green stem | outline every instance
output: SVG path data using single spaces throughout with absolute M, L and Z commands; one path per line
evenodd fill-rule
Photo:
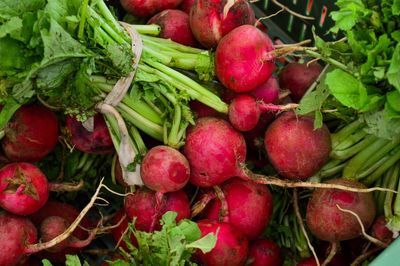
M 332 151 L 330 155 L 331 157 L 336 159 L 345 160 L 355 155 L 369 146 L 377 140 L 377 137 L 373 135 L 369 135 L 361 141 L 357 143 L 351 147 L 344 150 L 340 150 L 336 149 Z
M 77 169 L 81 169 L 84 166 L 86 162 L 89 158 L 89 154 L 87 153 L 83 153 L 79 161 L 79 163 L 77 167 Z
M 368 158 L 364 163 L 363 169 L 364 168 L 368 168 L 368 166 L 375 162 L 387 154 L 394 149 L 399 146 L 400 142 L 400 137 L 398 138 L 393 140 L 388 143 L 382 147 L 376 152 L 369 157 Z
M 392 151 L 391 152 L 389 159 L 387 160 L 381 165 L 370 175 L 368 177 L 364 182 L 366 184 L 371 184 L 383 174 L 388 169 L 393 166 L 396 162 L 400 160 L 400 146 Z
M 364 138 L 368 133 L 362 130 L 359 130 L 349 136 L 336 147 L 335 146 L 335 150 L 344 150 L 349 148 Z
M 81 5 L 81 10 L 79 26 L 78 31 L 78 39 L 82 40 L 83 38 L 84 31 L 84 27 L 86 22 L 87 16 L 87 12 L 89 1 L 90 0 L 83 0 L 82 4 Z
M 393 207 L 392 209 L 393 203 L 394 193 L 390 193 L 386 192 L 385 200 L 384 209 L 385 218 L 389 220 L 390 219 L 393 217 Z M 395 170 L 395 166 L 387 171 L 385 175 L 385 179 L 389 181 L 388 184 L 387 188 L 389 189 L 393 189 L 393 191 L 396 187 L 396 183 L 398 182 L 398 176 L 394 176 Z
M 170 56 L 165 55 L 165 54 L 158 51 L 147 46 L 143 46 L 143 50 L 142 58 L 148 58 L 146 57 L 154 58 L 154 60 L 156 60 L 160 62 L 164 65 L 167 65 L 171 63 L 172 59 L 172 57 Z
M 161 30 L 160 26 L 155 24 L 150 24 L 152 25 L 133 25 L 135 29 L 139 34 L 148 35 L 158 36 L 161 31 Z M 142 38 L 144 37 L 146 36 L 142 36 Z
M 317 58 L 326 62 L 352 75 L 354 75 L 354 73 L 350 71 L 350 69 L 344 64 L 336 60 L 329 57 L 325 57 L 318 53 L 314 51 L 309 49 L 305 49 L 305 52 L 309 55 L 315 58 Z
M 4 130 L 0 130 L 0 141 L 5 135 L 5 131 Z
M 146 36 L 142 36 L 142 39 L 152 41 L 152 43 L 162 44 L 165 47 L 171 48 L 174 50 L 186 53 L 190 53 L 194 54 L 203 53 L 207 51 L 207 50 L 200 49 L 187 46 L 177 43 L 169 39 L 165 39 L 156 37 Z
M 347 125 L 339 131 L 335 133 L 331 134 L 332 146 L 333 150 L 334 149 L 344 141 L 346 141 L 347 137 L 354 133 L 355 132 L 357 132 L 361 126 L 364 126 L 364 122 L 363 122 L 360 120 L 356 120 Z
M 96 32 L 95 36 L 96 40 L 97 43 L 101 46 L 105 48 L 107 48 L 108 45 L 116 45 L 115 41 L 98 25 L 96 24 L 97 22 L 91 17 L 90 16 L 87 20 L 89 24 L 90 25 L 91 25 Z
M 109 22 L 109 24 L 115 31 L 119 33 L 121 37 L 125 38 L 125 41 L 129 42 L 131 41 L 129 37 L 124 33 L 123 29 L 113 15 L 110 10 L 104 2 L 103 0 L 98 0 L 100 1 L 96 1 L 96 6 L 98 9 L 100 15 L 102 15 L 105 20 L 105 21 Z
M 178 134 L 181 123 L 181 109 L 179 104 L 176 104 L 174 107 L 174 116 L 171 128 L 168 135 L 168 145 L 174 148 L 178 148 L 177 149 L 183 144 L 181 140 L 178 138 Z
M 396 196 L 393 208 L 394 214 L 395 217 L 400 218 L 400 198 L 399 194 L 396 194 Z M 393 174 L 393 178 L 395 178 L 399 179 L 400 171 L 400 162 L 398 162 L 394 167 Z M 398 230 L 400 228 L 400 224 L 394 224 L 396 229 Z M 398 182 L 398 186 L 397 191 L 400 192 L 400 182 Z
M 147 150 L 146 146 L 138 130 L 135 126 L 131 125 L 129 125 L 130 135 L 131 135 L 133 140 L 137 147 L 139 154 L 144 155 L 146 154 Z

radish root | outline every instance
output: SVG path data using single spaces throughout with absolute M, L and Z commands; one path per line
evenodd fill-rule
M 213 186 L 214 190 L 218 198 L 221 202 L 221 208 L 219 212 L 219 221 L 225 222 L 229 222 L 229 212 L 228 205 L 226 200 L 225 195 L 219 186 Z
M 82 179 L 78 181 L 80 182 L 57 183 L 49 183 L 49 190 L 53 192 L 72 192 L 79 191 L 84 187 L 84 183 L 83 179 Z
M 377 246 L 366 252 L 357 257 L 350 265 L 353 266 L 357 266 L 362 264 L 362 262 L 366 260 L 366 259 L 382 249 L 382 247 Z
M 286 6 L 282 4 L 276 0 L 272 0 L 273 3 L 286 11 L 294 16 L 304 20 L 315 20 L 315 18 L 313 17 L 305 16 L 298 13 L 294 11 L 293 11 Z
M 191 218 L 195 217 L 196 216 L 203 211 L 203 209 L 207 206 L 210 201 L 216 197 L 215 193 L 212 191 L 208 191 L 201 196 L 201 199 L 194 204 L 191 209 Z
M 329 264 L 332 260 L 336 254 L 338 250 L 339 244 L 338 242 L 332 242 L 330 247 L 330 251 L 328 255 L 324 261 L 321 265 L 321 266 L 325 266 L 329 265 Z

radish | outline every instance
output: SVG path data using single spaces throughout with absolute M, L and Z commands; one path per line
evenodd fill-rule
M 183 1 L 181 0 L 127 0 L 120 0 L 122 7 L 129 13 L 137 17 L 146 18 L 167 9 L 173 9 L 178 7 L 178 5 Z
M 376 213 L 376 207 L 372 193 L 365 193 L 345 191 L 334 189 L 316 189 L 313 193 L 308 203 L 306 215 L 306 220 L 308 227 L 313 235 L 319 239 L 331 242 L 336 242 L 355 238 L 361 234 L 361 227 L 357 220 L 354 216 L 339 209 L 336 205 L 343 209 L 349 210 L 357 214 L 367 230 L 372 224 Z M 327 181 L 330 184 L 338 184 L 345 185 L 349 187 L 360 188 L 365 188 L 365 186 L 357 181 L 346 179 L 335 179 Z
M 122 238 L 125 233 L 127 233 L 128 224 L 128 220 L 124 209 L 119 209 L 121 210 L 118 210 L 113 218 L 113 224 L 117 224 L 120 223 L 117 227 L 110 229 L 110 233 L 117 245 L 119 243 L 118 247 L 120 247 L 127 251 L 129 251 L 125 242 Z M 131 245 L 132 244 L 137 247 L 138 244 L 134 234 L 130 234 Z M 122 218 L 122 223 L 121 221 Z
M 287 89 L 291 91 L 290 97 L 295 103 L 299 102 L 308 89 L 312 84 L 318 77 L 322 71 L 322 67 L 318 63 L 314 63 L 309 65 L 306 63 L 289 63 L 281 70 L 279 77 L 279 84 L 283 89 Z
M 4 266 L 8 266 L 17 265 L 25 260 L 27 255 L 26 248 L 27 245 L 37 243 L 37 231 L 35 227 L 29 219 L 24 217 L 21 217 L 4 212 L 0 212 L 0 217 L 0 265 Z
M 4 129 L 5 136 L 2 140 L 2 145 L 5 155 L 12 161 L 36 162 L 42 159 L 51 152 L 52 152 L 56 145 L 58 140 L 58 120 L 55 114 L 49 109 L 43 106 L 34 104 L 21 106 L 15 113 Z
M 248 1 L 242 0 L 196 0 L 190 12 L 190 26 L 195 37 L 205 48 L 212 48 L 216 47 L 221 38 L 234 29 L 239 26 L 247 24 L 252 25 L 255 23 L 255 15 Z
M 193 6 L 195 2 L 195 0 L 182 0 L 181 4 L 178 7 L 179 9 L 183 11 L 189 15 L 192 7 L 193 7 Z
M 224 265 L 228 266 L 244 265 L 245 263 L 248 251 L 248 241 L 242 232 L 231 225 L 229 223 L 205 220 L 202 220 L 197 223 L 201 232 L 202 237 L 210 233 L 213 233 L 217 234 L 217 241 L 215 246 L 209 253 L 204 253 L 199 249 L 195 254 L 195 259 L 199 260 L 204 265 Z
M 331 149 L 331 141 L 329 129 L 324 125 L 322 128 L 314 129 L 314 119 L 309 116 L 297 116 L 294 112 L 290 111 L 280 115 L 277 119 L 272 122 L 265 133 L 264 144 L 269 159 L 274 168 L 278 171 L 281 176 L 291 179 L 297 179 L 304 180 L 311 176 L 320 170 L 329 157 Z
M 267 35 L 255 27 L 248 25 L 243 25 L 236 28 L 223 37 L 220 41 L 216 49 L 215 60 L 216 75 L 223 85 L 232 90 L 238 93 L 248 92 L 253 90 L 267 81 L 271 76 L 275 68 L 274 57 L 271 53 L 274 49 L 273 43 Z
M 196 117 L 197 118 L 209 116 L 221 117 L 223 115 L 210 107 L 196 100 L 193 100 L 189 102 L 190 109 L 193 111 Z
M 94 117 L 93 125 L 93 129 L 94 130 L 90 131 L 85 128 L 82 123 L 75 118 L 71 116 L 67 116 L 66 121 L 66 127 L 68 131 L 71 141 L 75 148 L 83 152 L 87 153 L 104 154 L 108 154 L 114 152 L 114 148 L 113 143 L 103 116 L 100 114 L 96 114 Z
M 379 215 L 381 216 L 376 217 L 371 228 L 371 235 L 381 241 L 387 244 L 391 243 L 394 239 L 394 235 L 392 231 L 386 226 L 387 223 L 384 215 Z
M 189 15 L 184 12 L 180 10 L 168 9 L 164 10 L 150 18 L 147 24 L 156 24 L 160 26 L 161 30 L 160 34 L 157 36 L 159 37 L 171 40 L 184 45 L 194 47 L 198 45 L 197 42 L 192 33 L 189 22 Z
M 0 169 L 0 207 L 14 214 L 21 215 L 28 215 L 33 213 L 40 209 L 47 201 L 49 194 L 48 182 L 46 177 L 39 168 L 32 164 L 28 163 L 11 163 Z
M 314 257 L 309 257 L 296 264 L 296 266 L 317 266 L 317 263 Z
M 168 146 L 162 145 L 154 147 L 147 152 L 143 159 L 141 167 L 141 177 L 145 185 L 151 189 L 163 193 L 177 191 L 183 188 L 189 180 L 190 174 L 190 168 L 187 159 L 177 150 Z
M 276 243 L 270 240 L 266 239 L 258 239 L 250 244 L 249 253 L 246 265 L 253 266 L 262 266 L 266 265 L 271 266 L 278 266 L 282 265 L 283 260 L 282 259 L 280 248 Z
M 261 101 L 265 103 L 276 103 L 279 99 L 280 88 L 278 82 L 277 78 L 273 76 L 271 76 L 268 80 L 253 90 L 248 93 L 254 96 L 257 101 Z
M 272 212 L 272 196 L 267 186 L 259 184 L 249 181 L 245 181 L 238 178 L 232 178 L 224 183 L 221 188 L 224 194 L 227 206 L 227 213 L 226 221 L 245 234 L 248 240 L 256 239 L 263 231 L 269 222 Z M 204 217 L 211 220 L 219 220 L 221 215 L 221 199 L 214 199 L 208 207 Z

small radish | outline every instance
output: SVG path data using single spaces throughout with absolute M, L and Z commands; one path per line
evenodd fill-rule
M 47 201 L 49 194 L 48 182 L 46 177 L 39 168 L 32 164 L 28 163 L 10 163 L 0 169 L 0 207 L 14 214 L 21 215 L 28 215 L 33 213 L 40 209 Z
M 278 266 L 282 265 L 283 261 L 282 259 L 280 247 L 274 242 L 270 240 L 266 239 L 257 239 L 250 244 L 249 253 L 246 265 L 253 266 L 266 266 L 264 265 L 273 266 Z
M 236 28 L 223 37 L 220 41 L 216 49 L 215 60 L 216 73 L 219 80 L 223 85 L 237 93 L 249 92 L 266 82 L 271 76 L 275 68 L 275 56 L 270 53 L 274 51 L 273 43 L 267 35 L 255 27 L 248 25 L 243 25 Z
M 6 126 L 4 131 L 5 135 L 2 141 L 2 145 L 5 155 L 12 161 L 36 162 L 42 159 L 51 152 L 52 152 L 56 145 L 58 140 L 58 120 L 54 112 L 44 106 L 31 104 L 33 105 L 25 105 L 19 108 Z
M 253 90 L 248 93 L 254 96 L 257 101 L 261 101 L 265 103 L 276 103 L 279 99 L 280 88 L 278 82 L 277 78 L 273 76 L 271 76 L 268 80 Z
M 283 89 L 287 89 L 291 91 L 290 97 L 295 103 L 299 102 L 308 89 L 312 84 L 318 77 L 322 71 L 322 67 L 318 63 L 314 63 L 309 65 L 306 63 L 289 63 L 281 70 L 279 77 L 279 84 Z
M 183 11 L 189 15 L 192 7 L 193 7 L 193 6 L 195 2 L 195 0 L 182 0 L 181 4 L 178 7 L 179 9 Z
M 350 239 L 358 237 L 361 233 L 361 227 L 355 216 L 339 209 L 336 205 L 343 209 L 351 211 L 357 214 L 361 220 L 366 230 L 373 224 L 376 212 L 376 207 L 372 193 L 365 193 L 345 191 L 334 189 L 322 189 L 318 188 L 313 193 L 308 203 L 306 215 L 306 219 L 307 225 L 313 235 L 319 239 L 331 242 L 331 243 Z M 338 184 L 356 188 L 365 188 L 365 186 L 357 181 L 346 179 L 333 179 L 326 182 L 330 184 Z
M 256 239 L 263 231 L 269 222 L 272 212 L 272 196 L 267 186 L 249 181 L 245 181 L 238 178 L 232 178 L 224 183 L 221 188 L 226 200 L 228 214 L 225 220 L 245 234 L 248 240 Z M 221 217 L 224 222 L 224 218 L 221 215 L 221 199 L 214 199 L 210 204 L 207 209 L 204 217 L 211 220 L 219 220 Z
M 242 94 L 235 97 L 229 106 L 228 114 L 229 120 L 233 127 L 240 131 L 249 131 L 254 128 L 255 128 L 259 121 L 261 113 L 260 106 L 261 104 L 258 103 L 253 96 L 244 94 Z
M 124 234 L 128 234 L 127 230 L 128 226 L 128 220 L 124 209 L 120 209 L 120 210 L 116 212 L 115 216 L 113 218 L 113 224 L 118 224 L 119 222 L 119 226 L 116 227 L 111 229 L 110 233 L 114 240 L 116 244 L 120 244 L 117 246 L 120 247 L 127 251 L 128 251 L 127 245 L 126 244 L 123 238 Z M 132 233 L 130 236 L 131 243 L 135 246 L 139 245 L 138 244 L 137 241 L 134 235 Z
M 196 100 L 193 100 L 189 102 L 190 109 L 194 112 L 196 118 L 204 117 L 209 116 L 221 117 L 222 114 L 218 112 L 210 107 Z
M 239 26 L 247 24 L 252 25 L 255 23 L 255 14 L 247 0 L 196 0 L 191 9 L 190 18 L 190 26 L 195 37 L 205 48 L 212 48 L 216 47 L 221 38 L 234 29 Z
M 197 223 L 201 232 L 202 236 L 204 236 L 210 233 L 215 233 L 217 237 L 217 241 L 215 246 L 209 253 L 204 253 L 199 250 L 195 253 L 195 259 L 199 260 L 204 265 L 216 265 L 237 266 L 244 265 L 245 263 L 248 251 L 248 241 L 242 232 L 231 225 L 229 223 L 205 220 L 202 220 Z
M 66 121 L 66 127 L 71 138 L 71 142 L 75 148 L 83 152 L 87 153 L 104 154 L 108 154 L 114 152 L 114 148 L 113 143 L 103 116 L 100 114 L 96 114 L 94 117 L 93 131 L 92 132 L 86 129 L 83 124 L 71 116 L 67 116 Z
M 371 235 L 381 241 L 388 244 L 392 242 L 394 239 L 394 235 L 392 231 L 386 226 L 387 223 L 384 215 L 377 216 L 371 228 Z
M 161 30 L 160 34 L 157 36 L 159 37 L 171 40 L 184 45 L 193 47 L 197 46 L 197 42 L 192 33 L 189 22 L 189 15 L 184 12 L 180 10 L 168 9 L 164 10 L 150 18 L 147 24 L 156 24 L 160 26 Z
M 189 180 L 190 174 L 190 167 L 188 162 L 184 155 L 177 150 L 168 146 L 162 145 L 154 147 L 147 152 L 142 161 L 141 168 L 141 177 L 145 185 L 152 190 L 163 193 L 177 191 L 183 188 Z
M 137 17 L 146 18 L 167 9 L 173 9 L 178 7 L 178 5 L 183 1 L 181 0 L 127 0 L 120 0 L 122 7 L 129 13 Z
M 314 129 L 314 119 L 309 116 L 297 116 L 294 112 L 290 111 L 282 114 L 270 124 L 265 134 L 264 143 L 270 162 L 279 173 L 282 176 L 289 179 L 297 179 L 304 180 L 318 172 L 327 160 L 331 150 L 331 141 L 329 129 L 324 125 L 322 128 Z
M 317 266 L 317 263 L 314 257 L 311 257 L 307 258 L 303 260 L 296 264 L 296 266 Z
M 37 231 L 35 227 L 32 223 L 28 218 L 18 216 L 3 212 L 0 212 L 0 265 L 5 266 L 10 266 L 17 265 L 25 260 L 27 256 L 27 245 L 37 243 Z

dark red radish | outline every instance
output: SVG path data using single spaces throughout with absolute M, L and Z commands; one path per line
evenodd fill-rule
M 217 234 L 217 241 L 215 246 L 209 253 L 204 253 L 199 249 L 195 254 L 195 258 L 201 262 L 203 265 L 234 266 L 245 265 L 248 251 L 248 241 L 243 233 L 228 223 L 215 221 L 202 220 L 197 223 L 201 232 L 202 237 L 210 233 L 214 233 Z
M 17 265 L 22 262 L 27 258 L 27 245 L 37 243 L 37 231 L 35 227 L 29 219 L 27 218 L 14 215 L 4 212 L 0 212 L 0 265 L 5 266 L 10 266 Z
M 171 147 L 163 145 L 159 145 L 150 149 L 143 158 L 140 171 L 143 182 L 147 187 L 155 191 L 163 193 L 177 191 L 183 188 L 189 180 L 190 174 L 190 167 L 188 162 L 184 155 L 177 150 Z
M 331 150 L 331 142 L 330 133 L 326 125 L 318 129 L 314 129 L 314 119 L 309 116 L 297 116 L 293 111 L 289 111 L 282 114 L 270 124 L 265 134 L 264 143 L 267 154 L 270 161 L 274 168 L 278 171 L 280 175 L 286 178 L 304 180 L 318 172 L 327 160 Z
M 254 25 L 255 21 L 255 15 L 248 1 L 242 0 L 196 0 L 191 9 L 190 16 L 190 26 L 195 37 L 205 48 L 212 48 L 216 47 L 221 38 L 237 27 L 248 24 L 249 25 Z
M 232 178 L 225 182 L 221 187 L 222 191 L 224 194 L 227 205 L 227 221 L 236 228 L 245 234 L 248 240 L 256 239 L 263 232 L 271 217 L 273 206 L 272 196 L 267 186 L 249 181 L 246 181 L 239 178 Z M 219 220 L 221 212 L 221 201 L 216 197 L 210 204 L 206 210 L 204 217 L 211 220 Z
M 147 18 L 155 14 L 167 9 L 174 9 L 178 7 L 182 0 L 126 0 L 120 0 L 122 7 L 129 13 L 137 17 L 143 18 Z
M 371 228 L 371 236 L 387 244 L 391 243 L 394 239 L 394 235 L 392 231 L 386 226 L 387 224 L 386 220 L 384 215 L 379 215 L 381 216 L 376 217 Z
M 282 89 L 287 89 L 291 92 L 290 97 L 295 103 L 299 102 L 308 89 L 312 84 L 318 77 L 322 71 L 322 66 L 317 63 L 314 63 L 307 65 L 307 63 L 289 63 L 284 67 L 280 73 L 279 78 L 279 83 Z
M 114 152 L 114 148 L 113 143 L 103 116 L 100 114 L 96 114 L 94 117 L 93 128 L 92 132 L 86 129 L 83 124 L 71 116 L 66 116 L 66 127 L 70 135 L 71 141 L 74 147 L 78 150 L 86 153 L 103 154 L 108 154 Z
M 110 233 L 118 247 L 120 247 L 127 251 L 128 251 L 127 245 L 126 244 L 123 238 L 124 234 L 128 234 L 127 230 L 128 226 L 128 220 L 124 209 L 120 209 L 120 210 L 116 212 L 115 216 L 113 217 L 112 221 L 115 225 L 119 223 L 119 226 L 116 227 L 111 229 Z M 130 236 L 131 244 L 132 244 L 137 247 L 138 244 L 136 239 L 134 235 L 132 233 Z
M 44 106 L 31 104 L 33 105 L 23 105 L 16 111 L 12 118 L 7 124 L 4 130 L 5 135 L 2 141 L 2 145 L 5 155 L 12 161 L 36 162 L 42 159 L 51 152 L 52 152 L 56 145 L 58 140 L 58 120 L 54 112 Z
M 0 169 L 0 207 L 14 214 L 21 215 L 29 215 L 39 210 L 47 201 L 49 194 L 48 182 L 46 177 L 38 167 L 30 163 L 10 163 Z
M 181 4 L 178 7 L 179 9 L 183 11 L 189 15 L 192 7 L 193 7 L 193 6 L 195 2 L 195 0 L 182 0 Z
M 238 93 L 248 92 L 253 90 L 267 81 L 271 76 L 275 68 L 274 55 L 269 54 L 274 50 L 273 42 L 267 35 L 254 26 L 248 25 L 243 25 L 236 28 L 223 37 L 220 41 L 216 49 L 215 60 L 216 74 L 219 80 L 226 87 Z
M 119 160 L 117 157 L 115 164 L 114 172 L 115 178 L 118 183 L 119 184 L 124 187 L 129 187 L 129 186 L 125 181 L 123 177 L 123 174 L 121 166 L 119 162 Z
M 189 105 L 191 109 L 194 113 L 196 117 L 197 118 L 211 116 L 217 117 L 221 117 L 222 115 L 222 114 L 210 107 L 196 100 L 194 100 L 189 102 Z
M 253 90 L 248 93 L 253 96 L 257 101 L 261 101 L 265 103 L 276 103 L 279 99 L 280 88 L 278 82 L 277 78 L 273 76 L 271 76 L 267 81 L 259 86 Z
M 248 131 L 242 133 L 245 138 L 247 146 L 247 147 L 253 151 L 257 151 L 257 154 L 253 153 L 253 155 L 258 156 L 260 155 L 260 153 L 264 153 L 264 137 L 266 130 L 268 126 L 273 120 L 275 117 L 275 113 L 271 112 L 266 112 L 261 114 L 258 122 L 256 126 L 252 129 Z M 263 157 L 267 157 L 264 154 L 263 155 Z M 263 167 L 262 165 L 261 168 Z
M 187 195 L 182 191 L 171 192 L 165 194 L 159 199 L 155 192 L 142 187 L 133 193 L 126 196 L 124 203 L 124 208 L 130 222 L 136 216 L 135 228 L 140 231 L 151 232 L 160 227 L 159 221 L 164 213 L 168 211 L 176 211 L 178 215 L 176 218 L 177 223 L 182 219 L 190 217 L 190 204 Z
M 316 266 L 318 265 L 314 257 L 310 257 L 308 258 L 307 258 L 296 264 L 296 266 Z
M 271 240 L 267 239 L 257 239 L 250 244 L 249 253 L 246 265 L 253 266 L 266 266 L 264 265 L 273 266 L 278 266 L 282 265 L 283 261 L 282 259 L 280 247 L 276 243 Z
M 172 9 L 168 9 L 160 12 L 153 16 L 146 24 L 156 24 L 160 26 L 161 30 L 160 34 L 157 36 L 159 37 L 171 40 L 184 45 L 193 47 L 198 46 L 197 42 L 191 30 L 189 22 L 189 15 L 181 10 Z
M 370 227 L 374 220 L 376 212 L 376 206 L 372 193 L 367 193 L 353 192 L 334 189 L 326 189 L 317 188 L 313 193 L 308 203 L 306 215 L 306 219 L 307 225 L 313 235 L 319 239 L 331 242 L 335 242 L 352 239 L 358 237 L 362 232 L 360 224 L 352 214 L 340 210 L 337 205 L 343 209 L 351 211 L 358 215 L 366 229 Z M 348 187 L 359 188 L 366 188 L 364 185 L 354 180 L 346 179 L 331 179 L 325 183 L 332 184 L 344 185 Z

